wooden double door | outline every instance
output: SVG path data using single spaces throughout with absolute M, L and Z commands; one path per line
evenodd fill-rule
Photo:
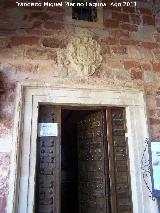
M 64 112 L 65 116 L 62 116 L 63 109 L 52 106 L 40 106 L 39 111 L 39 123 L 41 134 L 38 134 L 37 147 L 37 157 L 35 195 L 35 212 L 38 213 L 121 213 L 132 213 L 132 205 L 131 190 L 129 168 L 129 162 L 127 138 L 125 136 L 126 128 L 125 109 L 112 107 L 111 108 L 96 110 L 69 110 Z M 69 144 L 68 153 L 69 158 L 62 158 L 66 155 L 63 153 L 67 148 L 62 149 L 63 144 Z M 71 172 L 71 168 L 67 169 L 71 163 L 76 172 Z M 68 179 L 67 172 L 68 171 L 73 174 Z M 63 135 L 64 133 L 64 125 L 68 134 Z M 72 149 L 72 143 L 77 145 Z M 72 154 L 78 156 L 72 159 Z M 67 159 L 70 159 L 69 163 L 67 163 Z M 63 185 L 68 186 L 64 189 Z M 66 123 L 70 118 L 70 122 Z M 76 160 L 76 164 L 72 162 Z M 70 201 L 71 205 L 67 205 Z M 71 207 L 73 203 L 74 208 Z M 67 165 L 66 167 L 61 164 Z M 64 142 L 62 143 L 64 137 Z

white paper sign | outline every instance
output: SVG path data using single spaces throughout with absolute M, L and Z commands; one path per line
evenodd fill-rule
M 38 135 L 39 137 L 48 136 L 58 136 L 58 123 L 39 123 L 38 130 Z

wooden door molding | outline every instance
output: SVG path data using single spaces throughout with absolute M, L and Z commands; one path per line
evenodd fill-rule
M 108 88 L 97 88 L 92 86 L 77 88 L 77 86 L 56 87 L 51 85 L 47 86 L 30 84 L 28 85 L 19 85 L 17 89 L 17 100 L 13 140 L 11 167 L 10 181 L 7 213 L 33 213 L 34 199 L 35 171 L 36 157 L 35 156 L 36 151 L 37 129 L 38 107 L 40 103 L 67 106 L 107 106 L 122 106 L 126 108 L 126 113 L 128 132 L 128 141 L 129 149 L 130 167 L 132 192 L 133 212 L 136 213 L 148 213 L 153 212 L 157 213 L 158 211 L 157 205 L 148 197 L 148 193 L 142 180 L 142 176 L 140 167 L 141 155 L 143 151 L 143 142 L 148 136 L 148 130 L 146 113 L 145 96 L 142 91 L 130 90 L 126 89 L 120 90 L 115 90 Z M 20 198 L 18 203 L 18 198 Z
M 39 106 L 39 109 L 38 124 L 43 123 L 53 123 L 59 125 L 57 126 L 58 130 L 57 129 L 58 134 L 53 136 L 39 135 L 38 134 L 37 143 L 37 148 L 36 155 L 37 153 L 36 166 L 36 173 L 35 178 L 36 176 L 35 191 L 35 205 L 34 209 L 37 210 L 34 212 L 48 212 L 53 213 L 51 212 L 59 213 L 60 211 L 60 178 L 61 158 L 60 160 L 61 152 L 61 133 L 60 135 L 61 129 L 61 111 L 60 107 L 58 108 L 51 105 L 47 105 L 43 106 Z
M 128 145 L 128 141 L 126 135 L 125 137 L 126 131 L 126 123 L 125 108 L 112 107 L 107 109 L 108 130 L 109 156 L 110 179 L 111 197 L 111 202 L 112 212 L 117 213 L 125 212 L 129 213 L 133 213 L 132 206 L 132 194 L 131 190 L 130 173 L 129 160 Z

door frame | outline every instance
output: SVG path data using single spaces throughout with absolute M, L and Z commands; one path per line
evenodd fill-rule
M 148 192 L 143 181 L 141 169 L 141 158 L 144 147 L 144 142 L 149 136 L 147 121 L 145 96 L 144 92 L 131 89 L 120 89 L 116 90 L 105 87 L 101 88 L 90 86 L 70 86 L 51 86 L 37 85 L 31 84 L 20 84 L 17 86 L 17 90 L 14 129 L 13 136 L 11 166 L 9 186 L 9 192 L 7 209 L 7 213 L 32 213 L 34 205 L 34 194 L 35 176 L 36 154 L 38 107 L 40 103 L 67 106 L 89 106 L 98 107 L 105 106 L 103 107 L 114 106 L 125 107 L 126 111 L 126 115 L 128 132 L 128 140 L 130 164 L 131 185 L 132 193 L 133 213 L 148 213 L 153 212 L 158 213 L 157 203 L 152 201 L 152 199 L 148 197 Z

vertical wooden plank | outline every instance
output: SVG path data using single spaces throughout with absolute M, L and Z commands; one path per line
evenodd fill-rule
M 108 129 L 107 127 L 108 133 L 107 132 L 108 138 L 108 152 L 109 168 L 110 184 L 110 192 L 111 208 L 112 212 L 117 213 L 117 210 L 116 205 L 117 207 L 116 198 L 116 191 L 115 186 L 116 188 L 115 179 L 115 172 L 114 155 L 113 144 L 112 140 L 113 142 L 112 133 L 112 121 L 111 112 L 111 108 L 107 108 L 106 114 L 107 116 Z
M 132 198 L 131 193 L 130 172 L 129 165 L 128 144 L 126 138 L 125 139 L 126 126 L 125 109 L 123 108 L 113 107 L 108 110 L 108 112 L 109 132 L 109 136 L 110 143 L 109 141 L 110 153 L 109 157 L 110 159 L 110 171 L 111 176 L 110 181 L 111 179 L 112 194 L 111 194 L 113 205 L 112 203 L 113 209 L 114 207 L 113 212 L 120 213 L 131 213 L 132 211 Z
M 58 124 L 58 134 L 53 134 L 53 129 L 51 135 L 47 135 L 46 133 L 42 135 L 38 135 L 37 146 L 37 163 L 36 168 L 37 172 L 36 177 L 36 193 L 35 202 L 36 200 L 35 211 L 38 213 L 60 213 L 60 176 L 61 166 L 60 159 L 61 161 L 60 150 L 60 143 L 61 137 L 60 139 L 61 133 L 60 135 L 61 129 L 61 112 L 60 108 L 56 108 L 53 106 L 48 106 L 40 106 L 39 109 L 39 120 L 38 118 L 39 123 L 47 125 L 52 125 L 54 122 L 54 125 Z
M 55 114 L 56 112 L 56 121 L 58 124 L 58 137 L 56 137 L 56 160 L 57 158 L 56 167 L 56 172 L 57 170 L 56 175 L 56 213 L 60 213 L 61 211 L 61 204 L 60 206 L 61 202 L 61 109 L 59 108 L 60 109 L 56 109 Z
M 103 141 L 104 140 L 103 142 L 104 146 L 104 151 L 105 163 L 104 167 L 105 167 L 104 173 L 105 173 L 106 184 L 106 188 L 105 191 L 106 189 L 105 195 L 106 193 L 106 212 L 110 213 L 111 211 L 111 203 L 110 190 L 110 186 L 109 171 L 109 165 L 108 150 L 109 149 L 108 144 L 108 140 L 107 136 L 108 130 L 107 131 L 108 126 L 107 117 L 107 112 L 108 111 L 104 110 L 104 122 L 103 129 L 104 127 L 103 133 L 104 131 L 103 135 L 104 135 Z

